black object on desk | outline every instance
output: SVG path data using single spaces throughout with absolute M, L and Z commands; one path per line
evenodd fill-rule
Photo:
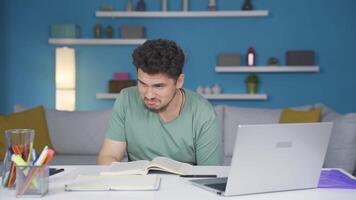
M 49 176 L 54 175 L 58 173 L 62 172 L 65 170 L 62 168 L 49 168 Z
M 218 176 L 216 175 L 180 175 L 180 177 L 189 178 L 215 178 Z

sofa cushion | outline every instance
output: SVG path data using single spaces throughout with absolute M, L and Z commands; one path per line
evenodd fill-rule
M 45 109 L 45 112 L 50 136 L 52 141 L 53 146 L 57 153 L 58 154 L 86 154 L 97 155 L 100 149 L 104 139 L 107 126 L 109 120 L 111 116 L 111 109 L 95 111 L 73 111 L 73 112 L 53 110 L 54 109 Z M 16 111 L 27 108 L 16 104 L 15 109 Z
M 322 110 L 321 113 L 321 121 L 324 122 L 330 122 L 338 118 L 339 117 L 343 116 L 332 109 L 326 106 L 326 105 L 322 103 L 318 103 L 313 106 L 319 108 L 323 109 Z
M 73 112 L 50 110 L 46 110 L 46 115 L 48 123 L 49 131 L 51 137 L 53 142 L 54 147 L 58 153 L 71 154 L 98 154 L 99 151 L 104 139 L 108 121 L 111 115 L 111 110 L 91 111 L 77 111 Z
M 52 149 L 52 146 L 48 130 L 44 109 L 41 105 L 37 107 L 33 108 L 25 111 L 7 115 L 0 116 L 0 160 L 2 160 L 6 151 L 5 130 L 10 129 L 35 129 L 34 147 L 38 153 L 41 151 L 46 144 Z
M 224 121 L 224 152 L 225 156 L 232 156 L 236 135 L 237 127 L 238 125 L 247 124 L 261 124 L 274 123 L 278 123 L 280 115 L 281 109 L 266 109 L 244 108 L 232 106 L 225 106 Z
M 279 122 L 282 123 L 305 123 L 316 122 L 320 122 L 321 112 L 322 109 L 320 108 L 315 108 L 305 111 L 295 110 L 287 108 L 283 109 L 280 115 L 280 119 Z
M 349 172 L 349 173 L 353 173 L 356 167 L 356 113 L 351 113 L 353 114 L 349 114 L 342 116 L 338 117 L 332 120 L 334 124 L 325 159 L 324 167 L 333 168 L 341 168 Z
M 224 164 L 229 164 L 230 159 L 232 155 L 236 136 L 237 126 L 244 124 L 263 124 L 278 123 L 280 117 L 281 109 L 273 109 L 251 108 L 245 108 L 233 106 L 224 106 L 224 118 L 223 116 L 224 123 L 224 153 L 225 159 Z M 313 107 L 310 105 L 305 105 L 307 106 L 292 107 L 293 109 L 298 110 L 308 110 Z

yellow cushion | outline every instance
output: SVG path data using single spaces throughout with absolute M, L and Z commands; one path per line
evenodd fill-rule
M 286 108 L 282 110 L 280 118 L 280 123 L 303 123 L 320 122 L 321 114 L 321 108 L 317 108 L 311 109 L 307 111 L 298 111 L 287 108 Z
M 5 130 L 10 129 L 34 129 L 35 131 L 34 147 L 37 153 L 41 151 L 46 144 L 52 149 L 52 146 L 48 132 L 47 122 L 46 121 L 44 107 L 40 106 L 25 111 L 16 113 L 9 115 L 0 115 L 0 160 L 2 160 L 4 156 L 6 151 L 6 147 Z

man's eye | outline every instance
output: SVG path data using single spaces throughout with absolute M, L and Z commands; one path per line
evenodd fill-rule
M 147 87 L 148 86 L 140 82 L 139 83 L 138 82 L 139 86 L 143 87 Z

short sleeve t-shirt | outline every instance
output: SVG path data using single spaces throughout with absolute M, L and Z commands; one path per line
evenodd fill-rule
M 162 121 L 157 113 L 146 108 L 143 101 L 138 92 L 137 86 L 127 88 L 121 91 L 119 96 L 115 102 L 112 115 L 106 135 L 106 137 L 113 140 L 126 142 L 129 160 L 151 160 L 158 156 L 164 156 L 183 162 L 199 165 L 221 165 L 223 158 L 220 131 L 214 110 L 210 103 L 200 95 L 191 91 L 185 89 L 185 102 L 180 115 L 171 121 L 167 122 Z

